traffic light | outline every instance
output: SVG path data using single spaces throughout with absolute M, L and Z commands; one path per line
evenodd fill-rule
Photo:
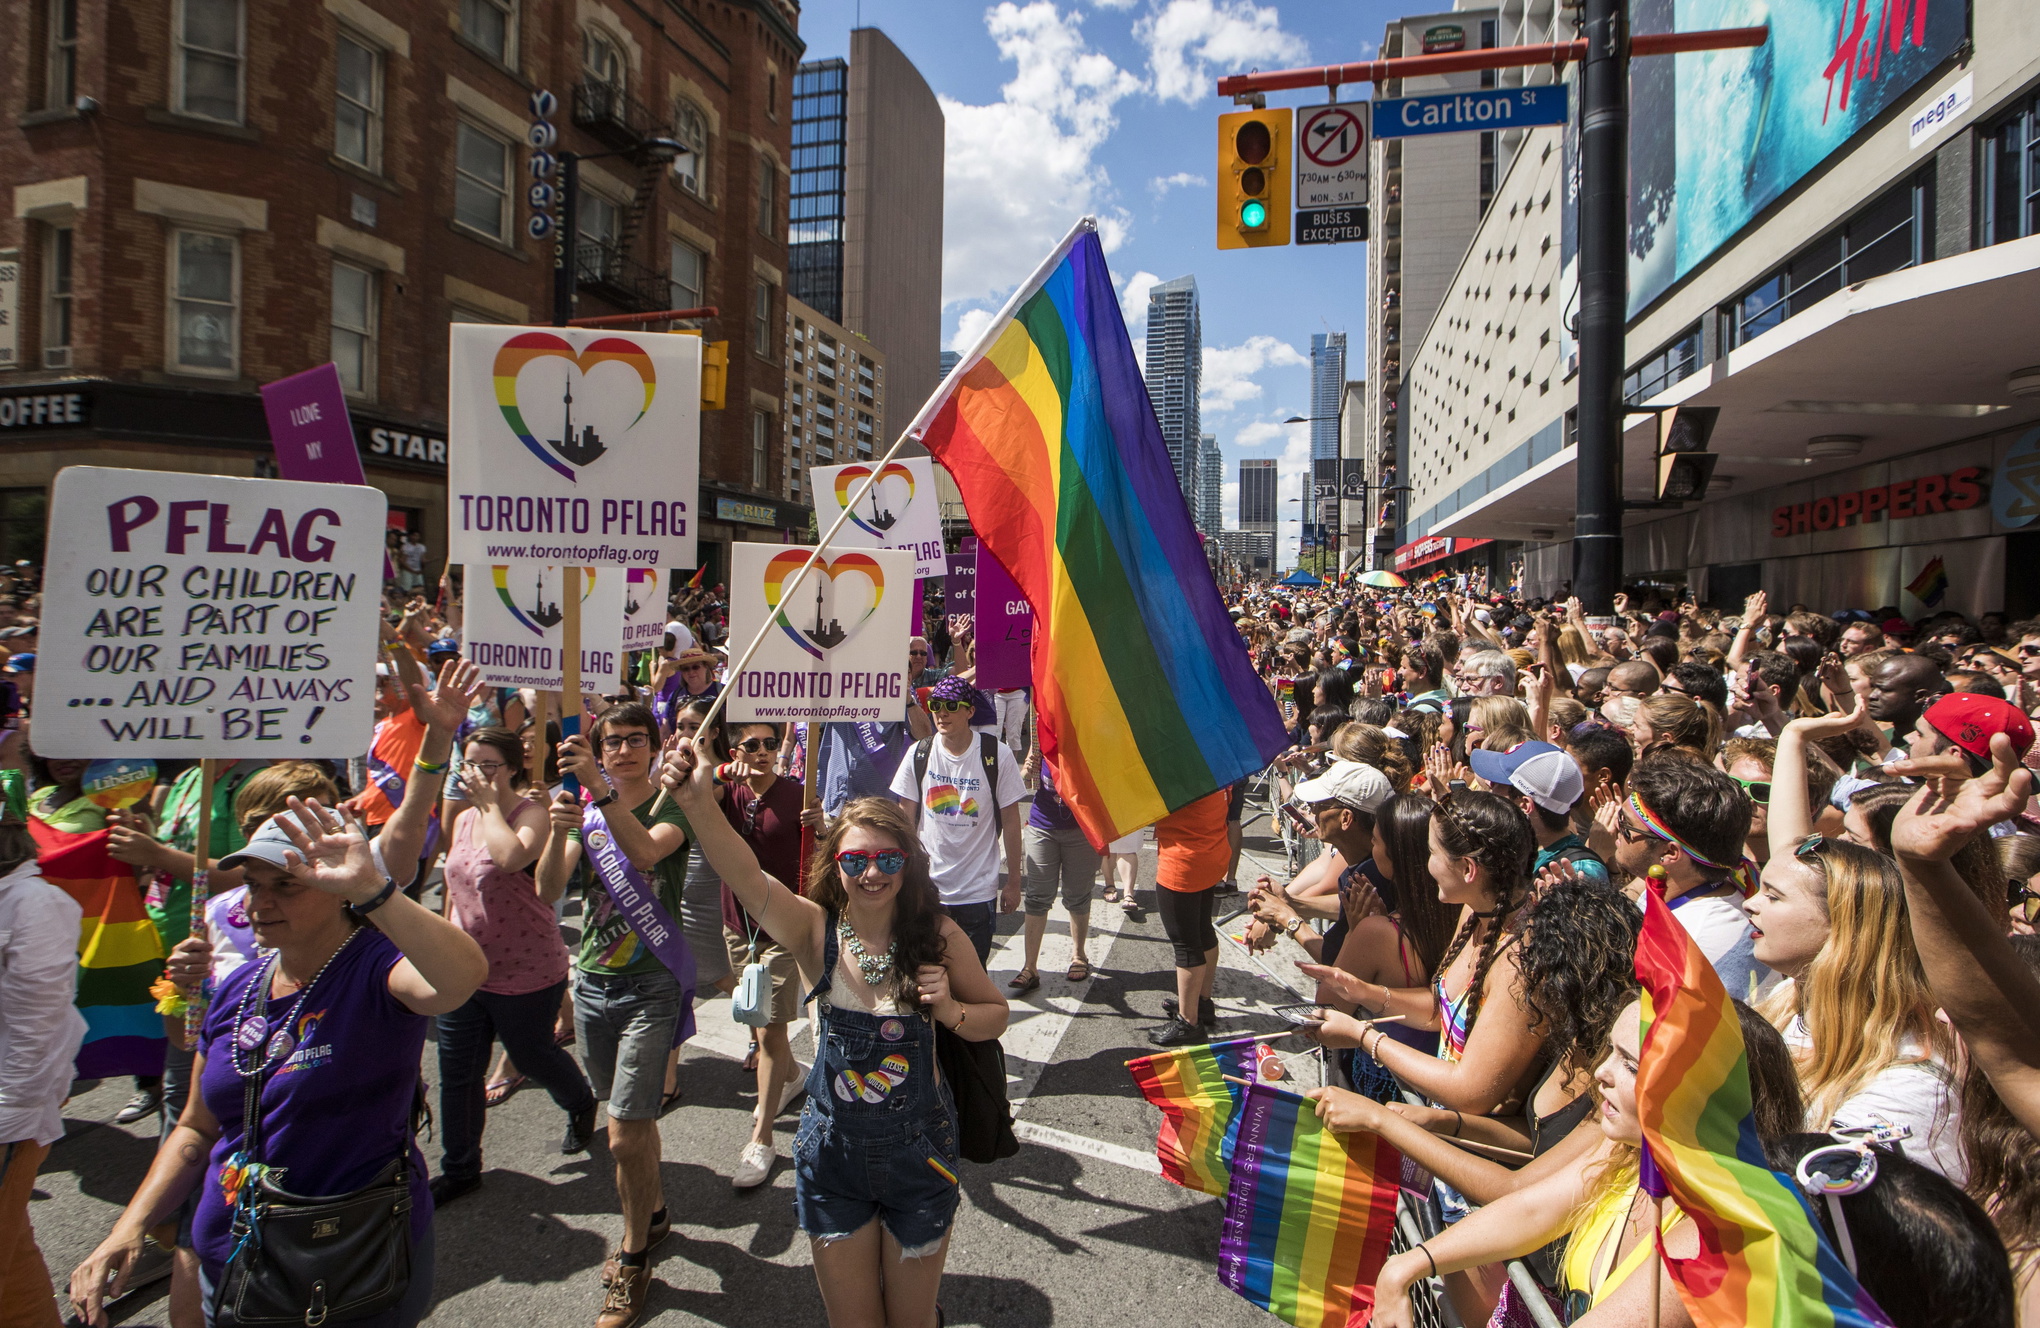
M 1658 417 L 1660 444 L 1657 469 L 1656 498 L 1662 502 L 1687 502 L 1700 500 L 1705 494 L 1718 458 L 1706 450 L 1720 408 L 1680 406 L 1663 411 Z
M 1219 120 L 1217 183 L 1217 246 L 1222 249 L 1257 248 L 1290 244 L 1292 179 L 1290 155 L 1293 138 L 1292 111 L 1288 108 L 1266 108 L 1220 115 Z
M 704 343 L 701 388 L 701 407 L 705 410 L 724 410 L 728 368 L 728 342 L 724 340 Z

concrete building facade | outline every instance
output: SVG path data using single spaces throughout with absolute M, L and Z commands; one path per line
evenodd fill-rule
M 1340 454 L 1340 421 L 1346 377 L 1346 334 L 1342 332 L 1312 334 L 1310 355 L 1311 369 L 1310 423 L 1311 455 L 1313 460 L 1337 458 Z
M 1203 434 L 1200 439 L 1198 481 L 1198 500 L 1195 510 L 1197 527 L 1208 536 L 1214 536 L 1224 528 L 1222 507 L 1223 483 L 1223 456 L 1215 435 Z
M 1185 276 L 1153 285 L 1149 293 L 1144 374 L 1146 383 L 1185 501 L 1196 511 L 1201 430 L 1199 396 L 1201 388 L 1201 313 L 1195 276 Z
M 784 390 L 785 488 L 790 497 L 814 507 L 812 468 L 868 461 L 886 446 L 882 433 L 887 387 L 887 360 L 882 350 L 791 296 L 787 302 L 784 363 L 787 369 Z
M 1260 531 L 1273 535 L 1277 527 L 1278 505 L 1276 461 L 1272 458 L 1245 458 L 1239 463 L 1238 492 L 1238 525 L 1241 530 Z

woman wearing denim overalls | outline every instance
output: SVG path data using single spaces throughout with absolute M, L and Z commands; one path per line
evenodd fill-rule
M 808 899 L 763 872 L 749 847 L 716 809 L 712 756 L 684 747 L 670 758 L 663 778 L 693 826 L 706 859 L 762 928 L 795 957 L 816 1011 L 817 1052 L 795 1145 L 795 1201 L 800 1224 L 809 1236 L 817 1277 L 833 1328 L 930 1328 L 943 1322 L 936 1300 L 958 1197 L 956 1123 L 951 1091 L 939 1078 L 933 1020 L 974 1041 L 995 1038 L 1005 1030 L 1009 1009 L 959 926 L 940 914 L 925 854 L 903 809 L 892 799 L 868 798 L 849 803 L 821 839 L 809 867 Z

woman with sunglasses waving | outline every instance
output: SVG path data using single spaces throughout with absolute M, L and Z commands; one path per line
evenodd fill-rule
M 832 1325 L 923 1325 L 941 1321 L 936 1299 L 958 1197 L 956 1120 L 950 1089 L 939 1078 L 934 1023 L 972 1042 L 999 1037 L 1007 1025 L 1008 1008 L 960 926 L 940 913 L 926 855 L 902 807 L 883 798 L 850 802 L 820 841 L 810 866 L 807 899 L 765 871 L 741 836 L 717 813 L 713 763 L 703 743 L 669 757 L 662 779 L 694 826 L 705 854 L 751 916 L 792 955 L 816 1002 L 816 1054 L 795 1146 L 795 1201 Z
M 447 918 L 476 940 L 490 961 L 489 979 L 461 1008 L 440 1017 L 438 1026 L 443 1154 L 441 1173 L 431 1185 L 435 1204 L 444 1204 L 480 1187 L 486 1103 L 485 1079 L 491 1044 L 498 1039 L 518 1070 L 544 1087 L 569 1118 L 561 1153 L 586 1152 L 595 1126 L 595 1097 L 573 1056 L 555 1043 L 554 1031 L 568 979 L 568 955 L 551 905 L 540 897 L 531 871 L 549 835 L 550 811 L 542 799 L 527 796 L 523 743 L 507 728 L 487 727 L 468 735 L 462 765 L 467 806 L 455 821 L 445 868 Z

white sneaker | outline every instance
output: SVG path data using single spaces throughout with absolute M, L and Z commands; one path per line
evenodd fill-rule
M 776 1155 L 771 1146 L 755 1142 L 746 1143 L 740 1153 L 738 1165 L 732 1177 L 733 1187 L 741 1189 L 754 1187 L 763 1183 L 769 1176 L 776 1161 Z

